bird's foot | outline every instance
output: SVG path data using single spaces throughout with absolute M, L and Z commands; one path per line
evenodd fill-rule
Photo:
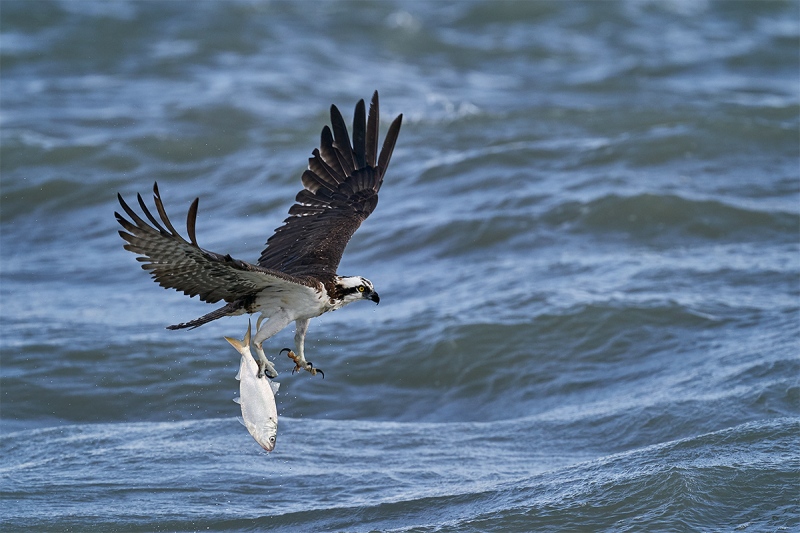
M 308 370 L 312 375 L 316 375 L 318 372 L 324 378 L 324 373 L 321 369 L 315 368 L 311 362 L 306 361 L 304 357 L 296 355 L 291 349 L 285 348 L 279 353 L 288 352 L 287 356 L 294 361 L 295 367 L 292 371 L 293 374 L 295 371 Z
M 257 378 L 270 377 L 268 378 L 274 379 L 279 375 L 273 364 L 267 359 L 262 347 L 255 345 L 254 346 L 258 357 L 256 361 L 258 368 Z
M 268 361 L 265 363 L 259 360 L 257 363 L 259 370 L 256 377 L 261 378 L 268 377 L 271 379 L 275 379 L 278 375 L 278 374 L 273 364 Z

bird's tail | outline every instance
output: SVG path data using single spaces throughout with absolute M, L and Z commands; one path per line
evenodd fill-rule
M 218 309 L 191 321 L 174 325 L 167 326 L 166 329 L 171 330 L 184 329 L 186 328 L 193 329 L 212 321 L 227 316 L 233 316 L 241 314 L 244 312 L 240 301 L 232 302 Z

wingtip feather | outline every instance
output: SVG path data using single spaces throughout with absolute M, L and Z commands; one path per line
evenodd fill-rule
M 376 158 L 378 153 L 379 135 L 379 124 L 380 120 L 378 91 L 376 90 L 373 95 L 370 103 L 365 143 L 365 149 L 366 163 L 373 168 L 376 164 Z
M 353 154 L 356 170 L 360 169 L 365 167 L 367 163 L 366 158 L 366 144 L 367 138 L 365 101 L 362 98 L 355 106 L 353 121 Z
M 160 231 L 166 233 L 166 231 L 159 223 L 151 213 L 147 207 L 141 195 L 137 193 L 137 199 L 140 207 L 145 215 L 150 221 L 153 225 L 156 228 Z
M 196 221 L 197 213 L 199 202 L 199 198 L 195 198 L 191 205 L 187 214 L 187 231 L 192 245 L 199 247 L 197 241 L 195 232 L 196 228 Z
M 353 156 L 353 151 L 346 125 L 341 113 L 335 105 L 331 105 L 331 125 L 333 133 L 335 153 L 343 169 L 346 176 L 351 175 L 355 168 Z
M 403 115 L 402 113 L 395 118 L 387 132 L 378 162 L 378 166 L 382 175 L 386 172 L 397 140 L 402 123 Z

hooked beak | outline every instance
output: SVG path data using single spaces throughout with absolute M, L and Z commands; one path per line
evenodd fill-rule
M 380 300 L 380 298 L 377 292 L 373 292 L 370 296 L 369 299 L 377 304 L 379 304 Z

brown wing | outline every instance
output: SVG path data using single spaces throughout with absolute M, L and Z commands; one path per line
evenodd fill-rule
M 175 229 L 167 216 L 156 183 L 153 190 L 155 203 L 161 222 L 156 219 L 147 208 L 141 196 L 137 195 L 139 205 L 152 226 L 143 219 L 118 195 L 119 202 L 132 222 L 115 211 L 116 219 L 125 231 L 119 231 L 120 236 L 128 243 L 123 248 L 139 255 L 138 260 L 143 263 L 142 268 L 149 271 L 156 282 L 166 288 L 172 288 L 192 297 L 198 295 L 204 302 L 213 303 L 221 300 L 232 302 L 269 287 L 290 288 L 299 285 L 314 286 L 313 282 L 234 259 L 229 255 L 222 255 L 202 249 L 197 244 L 195 232 L 198 198 L 192 203 L 187 216 L 187 229 L 190 241 L 186 241 Z
M 374 210 L 378 201 L 378 194 L 398 136 L 402 121 L 402 114 L 392 122 L 379 155 L 378 152 L 379 101 L 377 90 L 373 96 L 367 118 L 363 99 L 356 105 L 353 124 L 353 141 L 352 146 L 343 117 L 336 106 L 331 106 L 331 129 L 326 126 L 322 130 L 320 147 L 312 152 L 308 167 L 301 177 L 304 188 L 296 197 L 296 202 L 289 210 L 289 216 L 270 238 L 258 261 L 259 266 L 297 276 L 312 276 L 323 279 L 335 275 L 346 245 L 359 226 Z

